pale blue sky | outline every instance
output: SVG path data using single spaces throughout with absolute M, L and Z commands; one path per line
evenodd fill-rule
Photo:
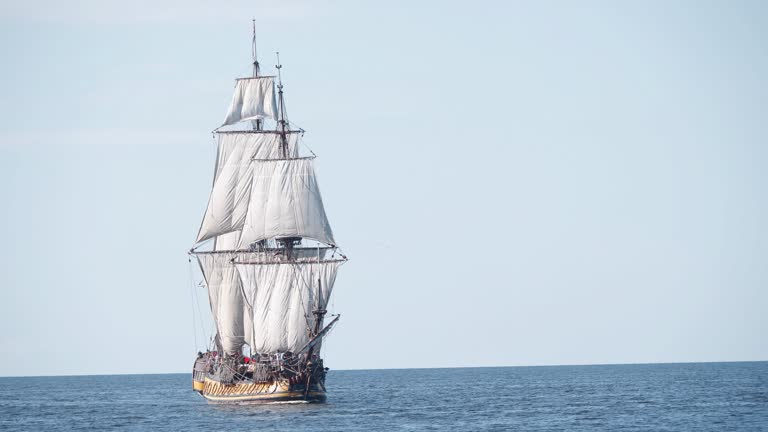
M 187 256 L 206 204 L 215 156 L 210 131 L 220 124 L 230 100 L 234 77 L 249 74 L 250 18 L 257 17 L 260 57 L 266 73 L 273 70 L 273 51 L 280 50 L 291 120 L 308 130 L 305 140 L 319 156 L 316 170 L 337 240 L 352 259 L 340 272 L 332 306 L 343 317 L 325 347 L 326 363 L 334 369 L 365 368 L 752 360 L 768 360 L 768 169 L 768 7 L 761 1 L 533 2 L 227 2 L 93 2 L 45 2 L 0 4 L 0 235 L 5 241 L 0 253 L 0 375 L 187 372 L 196 351 Z

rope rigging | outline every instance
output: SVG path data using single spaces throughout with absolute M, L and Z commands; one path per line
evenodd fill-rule
M 203 323 L 203 315 L 200 306 L 200 301 L 196 291 L 196 286 L 194 278 L 193 267 L 191 257 L 188 258 L 189 275 L 191 294 L 193 305 L 192 313 L 193 317 L 193 330 L 195 342 L 195 347 L 198 347 L 197 331 L 196 326 L 198 321 L 201 329 L 201 335 L 206 341 L 208 338 L 208 334 L 205 330 L 205 327 Z M 195 313 L 195 309 L 197 309 L 197 316 Z

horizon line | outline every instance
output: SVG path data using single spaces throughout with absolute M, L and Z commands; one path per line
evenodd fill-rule
M 418 367 L 373 368 L 345 369 L 330 369 L 330 371 L 348 372 L 358 371 L 412 370 L 441 369 L 477 369 L 500 368 L 524 368 L 547 367 L 583 367 L 606 366 L 631 366 L 654 365 L 674 365 L 697 364 L 734 363 L 767 363 L 768 359 L 764 360 L 737 360 L 715 361 L 692 361 L 670 362 L 647 362 L 625 363 L 595 363 L 573 364 L 553 364 L 521 365 L 469 366 Z M 67 377 L 88 377 L 111 376 L 130 376 L 192 374 L 190 372 L 153 372 L 149 373 L 108 373 L 86 374 L 44 375 L 1 375 L 0 379 L 7 378 L 44 378 Z

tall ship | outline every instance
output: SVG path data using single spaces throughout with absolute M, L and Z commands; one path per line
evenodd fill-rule
M 298 401 L 321 402 L 326 400 L 326 371 L 321 354 L 323 339 L 339 319 L 339 315 L 327 316 L 327 306 L 339 267 L 348 260 L 337 245 L 325 211 L 314 169 L 315 153 L 304 154 L 301 147 L 304 130 L 291 123 L 287 118 L 279 55 L 276 64 L 277 75 L 262 75 L 257 57 L 254 25 L 252 54 L 253 76 L 236 78 L 233 98 L 223 124 L 214 130 L 217 152 L 212 189 L 194 246 L 188 254 L 198 262 L 204 279 L 216 332 L 206 350 L 198 352 L 193 368 L 193 389 L 211 403 L 256 403 Z

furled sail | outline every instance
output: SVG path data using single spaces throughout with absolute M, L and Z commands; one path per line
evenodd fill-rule
M 253 333 L 254 333 L 252 351 L 264 353 L 293 351 L 297 353 L 309 340 L 309 330 L 314 324 L 313 309 L 325 307 L 331 294 L 338 268 L 344 260 L 311 263 L 303 262 L 288 262 L 268 264 L 234 264 L 242 280 L 244 297 L 252 311 Z M 321 297 L 318 299 L 318 279 L 321 287 Z
M 231 105 L 224 121 L 223 126 L 230 125 L 242 121 L 271 118 L 276 121 L 278 120 L 278 108 L 275 95 L 274 86 L 274 77 L 266 77 L 241 78 L 237 80 Z
M 204 254 L 197 257 L 207 285 L 212 314 L 224 354 L 239 353 L 246 340 L 246 335 L 252 334 L 251 322 L 245 323 L 249 320 L 250 308 L 244 300 L 240 278 L 236 269 L 231 261 L 237 254 Z
M 244 223 L 251 192 L 253 173 L 253 159 L 264 160 L 284 157 L 282 151 L 281 134 L 274 132 L 253 133 L 241 132 L 237 133 L 218 133 L 218 154 L 213 186 L 207 207 L 196 242 L 200 242 L 214 237 L 240 230 Z M 292 131 L 286 135 L 287 157 L 296 157 L 298 153 L 298 141 L 301 133 Z M 235 238 L 237 242 L 238 236 L 234 235 L 230 239 Z M 222 250 L 235 249 L 231 248 L 218 248 Z
M 248 208 L 245 214 L 240 241 L 239 248 L 246 248 L 254 242 L 266 239 L 284 237 L 299 237 L 313 239 L 329 245 L 335 244 L 332 231 L 325 212 L 311 159 L 289 159 L 283 160 L 264 161 L 252 165 L 253 169 L 252 177 L 253 181 Z

